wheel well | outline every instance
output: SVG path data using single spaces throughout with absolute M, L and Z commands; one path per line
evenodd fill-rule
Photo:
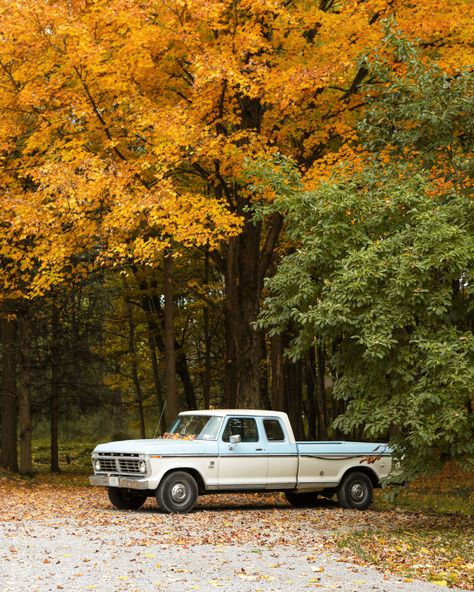
M 199 493 L 201 494 L 205 489 L 204 481 L 200 473 L 196 469 L 190 468 L 185 468 L 187 467 L 181 468 L 182 467 L 171 469 L 164 474 L 161 479 L 160 484 L 167 475 L 172 473 L 180 471 L 181 472 L 185 472 L 191 475 L 195 479 L 198 486 Z
M 371 480 L 372 484 L 374 488 L 380 488 L 381 485 L 377 476 L 375 472 L 371 468 L 364 466 L 358 467 L 353 467 L 348 470 L 344 473 L 343 478 L 352 473 L 359 472 L 366 474 Z

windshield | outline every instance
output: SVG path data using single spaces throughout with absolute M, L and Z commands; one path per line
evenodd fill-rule
M 163 437 L 174 438 L 209 440 L 216 440 L 223 418 L 215 416 L 191 415 L 186 415 L 184 416 L 179 416 L 169 432 L 167 432 Z

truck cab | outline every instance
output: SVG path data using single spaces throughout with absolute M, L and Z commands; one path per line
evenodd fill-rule
M 155 496 L 160 507 L 166 512 L 187 512 L 194 507 L 199 494 L 215 492 L 244 491 L 283 491 L 292 505 L 312 505 L 321 496 L 330 497 L 336 492 L 343 507 L 365 509 L 370 504 L 373 487 L 378 487 L 390 471 L 391 462 L 390 451 L 385 444 L 354 442 L 296 442 L 288 417 L 284 412 L 232 409 L 228 410 L 187 411 L 180 414 L 170 430 L 158 439 L 113 442 L 97 446 L 92 455 L 94 474 L 89 478 L 92 485 L 107 486 L 110 500 L 117 508 L 139 508 L 148 496 Z

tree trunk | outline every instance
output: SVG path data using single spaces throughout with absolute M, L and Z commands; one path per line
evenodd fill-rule
M 306 390 L 308 433 L 308 438 L 311 440 L 316 440 L 318 436 L 318 418 L 315 388 L 315 372 L 314 368 L 315 364 L 314 360 L 315 354 L 314 347 L 311 347 L 308 353 L 304 368 L 306 389 Z
M 283 339 L 282 334 L 279 334 L 271 337 L 271 354 L 272 370 L 271 393 L 271 409 L 278 411 L 285 411 L 286 406 L 285 397 L 284 372 L 283 371 L 284 365 L 283 352 L 284 354 Z
M 140 382 L 139 379 L 138 364 L 135 341 L 135 330 L 136 330 L 132 307 L 129 294 L 128 287 L 125 277 L 123 277 L 124 298 L 126 309 L 128 328 L 128 350 L 130 358 L 132 380 L 134 387 L 139 417 L 140 427 L 140 438 L 146 438 L 146 431 L 143 406 L 143 400 Z
M 79 396 L 79 388 L 81 371 L 80 370 L 80 362 L 81 357 L 80 352 L 81 335 L 80 326 L 80 321 L 82 297 L 81 289 L 79 286 L 71 296 L 72 303 L 71 318 L 71 339 L 72 361 L 72 371 L 71 384 L 74 396 Z
M 227 252 L 225 280 L 226 298 L 227 341 L 226 378 L 228 397 L 231 406 L 242 408 L 259 408 L 262 401 L 260 369 L 262 351 L 259 331 L 252 326 L 258 315 L 261 289 L 258 270 L 260 241 L 260 224 L 254 225 L 248 223 L 240 236 L 230 239 Z
M 304 432 L 302 418 L 302 394 L 303 380 L 302 365 L 301 361 L 292 362 L 284 356 L 285 349 L 289 342 L 290 337 L 287 333 L 272 336 L 271 341 L 272 369 L 272 409 L 279 410 L 287 412 L 296 437 L 300 439 L 304 438 Z
M 260 346 L 261 351 L 260 356 L 261 362 L 259 371 L 260 381 L 261 404 L 263 409 L 271 409 L 271 398 L 269 390 L 271 366 L 271 360 L 269 360 L 267 349 L 267 345 L 264 332 L 260 330 L 259 334 Z
M 240 236 L 230 239 L 224 257 L 226 333 L 226 388 L 228 400 L 237 407 L 258 408 L 267 400 L 267 393 L 263 393 L 261 389 L 266 388 L 266 381 L 261 378 L 264 347 L 262 346 L 263 332 L 254 326 L 260 312 L 260 301 L 264 284 L 264 279 L 270 271 L 273 261 L 274 250 L 277 243 L 283 220 L 280 214 L 275 214 L 264 225 L 251 219 L 246 209 L 247 201 L 237 196 L 237 206 L 236 211 L 246 219 Z M 261 240 L 264 232 L 266 237 Z
M 285 385 L 287 404 L 287 412 L 295 434 L 295 438 L 300 440 L 304 439 L 304 432 L 302 420 L 302 366 L 301 361 L 292 362 L 285 359 Z
M 51 311 L 51 325 L 52 327 L 50 352 L 51 356 L 51 384 L 50 407 L 50 464 L 51 472 L 59 472 L 58 431 L 59 409 L 59 375 L 60 339 L 59 312 L 56 304 L 53 301 Z
M 176 418 L 178 411 L 178 406 L 176 382 L 175 334 L 174 333 L 174 305 L 173 282 L 173 262 L 172 253 L 169 249 L 165 252 L 164 259 L 164 272 L 163 276 L 164 290 L 164 331 L 166 388 L 166 417 L 168 428 Z
M 1 439 L 0 466 L 5 467 L 15 472 L 18 472 L 17 436 L 17 389 L 16 384 L 17 362 L 16 337 L 16 320 L 8 317 L 8 313 L 6 311 L 0 321 L 2 349 L 2 390 L 1 413 L 2 426 Z
M 203 313 L 204 350 L 203 390 L 204 409 L 209 409 L 210 405 L 211 372 L 211 340 L 209 318 L 209 305 L 205 302 Z M 209 253 L 206 251 L 204 265 L 204 285 L 207 287 L 209 283 Z
M 268 388 L 266 380 L 262 379 L 262 363 L 264 354 L 263 339 L 263 332 L 253 326 L 258 317 L 261 297 L 265 278 L 270 269 L 274 259 L 274 252 L 282 226 L 283 218 L 277 212 L 264 222 L 254 220 L 249 208 L 249 200 L 243 194 L 235 180 L 226 181 L 221 173 L 219 160 L 214 160 L 215 169 L 212 174 L 213 180 L 217 176 L 220 182 L 217 188 L 211 180 L 217 198 L 225 197 L 234 213 L 242 217 L 244 222 L 241 234 L 229 240 L 223 255 L 223 264 L 222 269 L 225 281 L 226 349 L 225 380 L 226 397 L 231 405 L 243 408 L 260 408 L 268 399 L 268 392 L 261 392 Z M 259 134 L 265 109 L 260 99 L 242 94 L 238 98 L 240 113 L 239 129 L 252 130 Z M 240 147 L 244 148 L 246 140 L 242 140 Z
M 18 318 L 19 348 L 20 355 L 19 358 L 20 366 L 18 386 L 19 400 L 19 417 L 20 439 L 20 464 L 19 471 L 23 474 L 32 474 L 32 432 L 30 402 L 30 341 L 31 337 L 30 330 L 30 320 L 26 311 L 20 311 Z
M 327 440 L 328 436 L 328 421 L 326 389 L 325 383 L 326 369 L 326 357 L 324 344 L 322 340 L 318 339 L 316 348 L 317 366 L 317 374 L 318 396 L 317 400 L 320 419 L 320 424 L 319 437 L 324 440 Z
M 138 270 L 134 269 L 136 280 L 139 287 L 145 294 L 141 296 L 142 305 L 144 309 L 149 314 L 147 318 L 149 322 L 153 337 L 161 353 L 165 354 L 165 342 L 163 336 L 165 330 L 164 311 L 160 299 L 160 295 L 156 291 L 156 285 L 151 285 L 155 290 L 151 295 L 146 281 L 138 277 Z M 196 409 L 197 405 L 196 398 L 188 367 L 186 355 L 175 337 L 174 344 L 176 372 L 180 378 L 182 383 L 187 407 L 189 409 Z M 153 316 L 156 315 L 157 319 Z
M 163 411 L 164 405 L 164 400 L 162 387 L 159 372 L 159 366 L 154 335 L 154 328 L 150 311 L 146 309 L 145 313 L 147 318 L 148 346 L 149 344 L 150 355 L 152 366 L 152 373 L 155 392 L 160 421 L 160 428 L 162 434 L 166 431 L 166 423 Z

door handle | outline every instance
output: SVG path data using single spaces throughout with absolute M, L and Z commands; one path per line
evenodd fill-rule
M 262 451 L 265 449 L 261 448 L 257 448 L 254 450 L 258 451 Z

